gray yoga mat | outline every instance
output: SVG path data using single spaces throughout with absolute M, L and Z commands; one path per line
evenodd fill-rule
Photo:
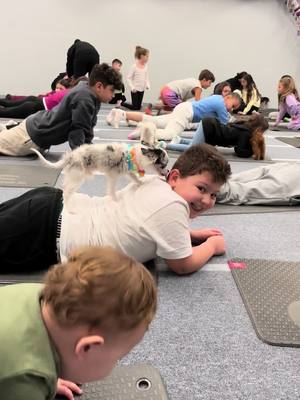
M 235 156 L 233 152 L 224 151 L 222 147 L 222 149 L 221 151 L 218 149 L 223 156 L 229 161 L 244 162 L 250 162 L 254 163 L 257 161 L 252 158 L 253 157 L 246 158 L 242 158 Z M 177 159 L 182 153 L 182 152 L 170 150 L 167 150 L 168 154 L 170 158 L 175 158 Z M 265 163 L 269 164 L 274 162 L 270 159 L 265 159 L 267 160 L 258 160 L 259 163 Z M 255 167 L 255 166 L 256 165 L 252 166 Z
M 47 271 L 45 270 L 43 271 L 38 271 L 22 273 L 0 273 L 0 285 L 14 284 L 21 283 L 38 283 L 42 282 L 44 276 Z M 156 266 L 154 259 L 144 263 L 145 266 L 150 272 L 156 281 L 157 283 L 158 281 L 158 274 Z
M 217 215 L 240 214 L 250 214 L 267 213 L 290 212 L 296 211 L 300 212 L 300 205 L 282 206 L 252 205 L 234 205 L 220 204 L 216 204 L 215 206 L 206 212 L 205 211 L 205 215 Z
M 293 137 L 276 137 L 276 139 L 284 143 L 288 144 L 297 148 L 300 148 L 300 136 L 299 138 Z
M 75 397 L 81 400 L 144 400 L 167 400 L 169 399 L 165 385 L 159 372 L 157 369 L 150 365 L 142 364 L 137 365 L 117 366 L 109 377 L 100 381 L 82 385 L 83 394 Z M 65 397 L 57 396 L 56 399 L 65 399 Z
M 57 180 L 61 170 L 53 169 L 45 167 L 38 165 L 27 165 L 17 164 L 13 165 L 7 164 L 0 164 L 0 186 L 9 187 L 27 187 L 31 188 L 43 186 L 54 186 Z
M 10 156 L 0 155 L 0 160 L 4 160 L 9 162 L 14 161 L 30 161 L 35 160 L 39 157 L 35 154 L 31 154 L 27 156 Z
M 278 261 L 258 259 L 235 259 L 228 262 L 229 266 L 257 335 L 264 342 L 273 345 L 281 346 L 300 347 L 300 309 L 299 305 L 300 295 L 300 262 L 294 262 Z

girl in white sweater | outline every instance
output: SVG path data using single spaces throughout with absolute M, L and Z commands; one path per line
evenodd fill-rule
M 136 61 L 131 67 L 128 73 L 127 77 L 127 81 L 131 91 L 132 104 L 126 103 L 121 104 L 127 108 L 131 110 L 140 110 L 141 108 L 144 93 L 145 89 L 149 89 L 150 88 L 147 63 L 149 58 L 149 50 L 141 47 L 136 45 L 135 56 Z

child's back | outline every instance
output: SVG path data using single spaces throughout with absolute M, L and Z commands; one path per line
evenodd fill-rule
M 40 298 L 40 292 L 43 286 L 40 284 L 20 284 L 18 285 L 11 285 L 0 288 L 0 313 L 1 317 L 0 338 L 0 358 L 6 361 L 1 363 L 0 370 L 0 397 L 7 400 L 30 399 L 45 399 L 54 397 L 56 390 L 56 386 L 59 364 L 56 352 L 49 342 L 48 333 L 44 325 L 41 317 Z

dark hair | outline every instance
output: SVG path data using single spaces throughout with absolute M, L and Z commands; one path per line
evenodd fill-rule
M 248 73 L 244 71 L 240 72 L 239 71 L 236 75 L 236 79 L 238 79 L 238 80 L 243 78 L 245 75 L 248 75 Z
M 119 59 L 115 58 L 114 60 L 113 58 L 112 64 L 117 63 L 121 65 L 123 65 L 122 61 Z
M 247 83 L 247 89 L 246 87 L 247 93 L 247 102 L 248 104 L 252 96 L 253 90 L 256 90 L 258 97 L 262 97 L 261 96 L 252 77 L 250 74 L 246 74 L 246 75 L 242 77 Z
M 142 58 L 141 57 L 141 56 L 149 54 L 149 50 L 140 46 L 136 46 L 135 54 L 135 58 L 138 59 Z
M 213 146 L 206 144 L 201 144 L 197 145 L 190 146 L 184 153 L 182 153 L 179 157 L 171 169 L 178 169 L 182 178 L 195 175 L 200 174 L 206 171 L 211 174 L 214 182 L 217 183 L 224 184 L 227 180 L 231 174 L 231 170 L 230 166 L 228 162 Z
M 225 82 L 221 82 L 216 85 L 215 86 L 213 92 L 213 94 L 220 95 L 222 95 L 222 92 L 225 87 L 228 86 L 230 89 L 231 91 L 231 87 L 230 85 L 226 80 Z
M 213 73 L 210 71 L 206 69 L 205 69 L 201 71 L 199 75 L 198 80 L 204 80 L 202 79 L 209 81 L 207 80 L 211 80 L 213 82 L 215 81 L 215 77 Z
M 120 74 L 107 64 L 105 63 L 101 63 L 103 64 L 96 64 L 93 68 L 90 74 L 89 78 L 89 82 L 90 86 L 94 86 L 97 82 L 101 82 L 104 86 L 105 87 L 108 85 L 112 85 L 115 89 L 120 90 L 121 90 L 122 86 L 122 79 L 121 74 Z
M 63 78 L 65 79 L 61 79 L 56 82 L 56 85 L 59 84 L 65 87 L 65 88 L 69 88 L 73 86 L 73 83 L 72 78 Z
M 235 125 L 237 124 L 242 125 L 248 128 L 251 134 L 252 134 L 257 130 L 261 130 L 259 131 L 265 132 L 269 127 L 268 121 L 265 119 L 263 115 L 258 113 L 254 113 L 249 116 L 246 120 L 236 121 L 232 123 L 227 124 L 230 125 Z

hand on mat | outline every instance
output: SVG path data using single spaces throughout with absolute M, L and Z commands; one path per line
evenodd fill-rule
M 208 238 L 206 242 L 211 244 L 214 248 L 214 255 L 220 255 L 224 254 L 226 250 L 225 241 L 224 237 L 221 235 L 217 236 L 212 236 Z
M 201 242 L 207 239 L 212 236 L 218 236 L 223 235 L 220 229 L 202 229 L 200 230 L 195 230 L 191 231 L 191 238 L 193 242 Z
M 57 395 L 61 395 L 65 396 L 68 400 L 74 400 L 73 392 L 80 395 L 81 393 L 82 395 L 82 391 L 79 386 L 74 383 L 70 381 L 64 380 L 59 378 L 57 382 L 57 386 L 56 393 Z

